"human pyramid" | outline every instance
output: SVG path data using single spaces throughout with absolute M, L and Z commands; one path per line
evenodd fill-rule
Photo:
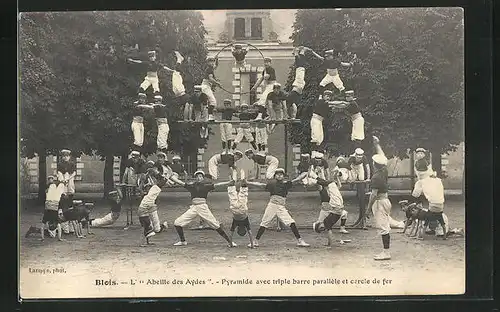
M 286 208 L 286 197 L 294 184 L 318 186 L 321 202 L 321 208 L 318 219 L 312 226 L 314 232 L 328 232 L 328 246 L 334 241 L 332 227 L 340 220 L 340 233 L 349 234 L 345 227 L 347 216 L 340 190 L 342 183 L 370 183 L 372 189 L 367 209 L 372 210 L 376 226 L 381 234 L 384 250 L 374 258 L 378 260 L 389 260 L 390 227 L 403 227 L 402 222 L 397 222 L 390 217 L 391 203 L 387 195 L 388 187 L 387 159 L 377 137 L 373 137 L 374 156 L 372 157 L 374 172 L 370 173 L 370 164 L 360 145 L 365 140 L 364 119 L 352 91 L 346 91 L 338 71 L 339 66 L 351 66 L 352 63 L 341 62 L 335 50 L 327 50 L 323 58 L 308 47 L 297 47 L 293 52 L 295 59 L 295 78 L 290 93 L 284 92 L 279 84 L 270 58 L 265 56 L 263 73 L 252 89 L 264 84 L 264 90 L 259 99 L 252 107 L 243 102 L 239 108 L 233 108 L 231 100 L 224 100 L 223 109 L 216 109 L 216 99 L 213 92 L 215 87 L 221 86 L 214 73 L 218 63 L 217 58 L 209 57 L 201 85 L 196 85 L 192 97 L 186 94 L 180 67 L 184 59 L 178 51 L 174 51 L 177 61 L 173 69 L 156 61 L 156 51 L 149 51 L 149 61 L 128 59 L 132 63 L 146 64 L 147 73 L 141 85 L 131 126 L 134 138 L 131 151 L 121 183 L 110 194 L 111 212 L 103 217 L 88 221 L 92 227 L 100 227 L 112 224 L 118 219 L 124 197 L 124 187 L 133 187 L 135 196 L 141 200 L 137 208 L 142 231 L 143 245 L 151 245 L 150 238 L 168 228 L 168 222 L 159 220 L 157 200 L 164 186 L 183 186 L 191 195 L 191 204 L 186 212 L 177 218 L 173 224 L 180 240 L 174 246 L 187 245 L 183 228 L 199 217 L 224 238 L 230 247 L 236 246 L 232 239 L 235 230 L 243 237 L 248 231 L 249 241 L 248 247 L 258 247 L 262 236 L 275 217 L 291 229 L 299 247 L 310 246 L 302 238 L 294 220 Z M 184 112 L 184 121 L 201 123 L 200 137 L 208 141 L 208 124 L 215 120 L 214 113 L 219 110 L 222 114 L 220 125 L 223 152 L 213 155 L 208 162 L 208 173 L 199 170 L 194 173 L 194 181 L 189 181 L 179 155 L 174 155 L 171 162 L 167 160 L 169 121 L 167 117 L 168 107 L 162 103 L 157 72 L 160 68 L 172 72 L 172 90 L 175 96 L 174 101 Z M 310 120 L 312 150 L 302 154 L 297 177 L 291 180 L 286 179 L 286 171 L 279 167 L 279 159 L 267 153 L 268 134 L 273 132 L 275 125 L 273 121 L 295 119 L 305 85 L 305 67 L 309 57 L 323 60 L 326 71 L 320 85 L 320 93 Z M 339 157 L 334 168 L 330 170 L 323 151 L 323 123 L 332 110 L 345 112 L 352 121 L 351 140 L 355 148 L 353 154 L 347 159 Z M 230 209 L 233 215 L 229 236 L 207 206 L 208 194 L 221 186 L 227 189 Z M 255 238 L 253 238 L 248 215 L 248 186 L 260 187 L 271 194 Z M 142 148 L 144 137 L 144 113 L 153 110 L 158 129 L 156 162 L 144 160 Z M 265 182 L 253 181 L 238 164 L 244 156 L 258 164 L 266 166 Z M 247 50 L 236 44 L 232 52 L 238 65 L 244 64 Z M 218 182 L 220 165 L 227 165 L 230 170 L 229 180 Z M 232 123 L 223 123 L 232 120 L 232 116 L 238 116 L 240 121 L 236 138 L 232 139 Z M 245 136 L 252 148 L 242 152 L 236 148 Z M 155 102 L 147 104 L 146 89 L 153 86 Z M 426 166 L 421 172 L 420 180 L 435 178 Z M 414 191 L 413 198 L 416 202 L 423 195 L 428 196 L 425 186 L 420 192 Z M 338 91 L 343 100 L 333 100 L 332 84 Z

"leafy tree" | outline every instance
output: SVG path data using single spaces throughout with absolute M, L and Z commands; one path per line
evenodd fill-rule
M 184 78 L 187 92 L 191 91 L 201 72 L 207 53 L 204 43 L 205 30 L 202 23 L 201 14 L 189 11 L 175 11 L 161 12 L 122 12 L 37 13 L 23 14 L 21 21 L 21 134 L 27 157 L 36 152 L 42 157 L 41 150 L 53 152 L 63 147 L 69 147 L 75 154 L 96 152 L 106 160 L 105 173 L 105 192 L 112 186 L 112 161 L 114 156 L 126 156 L 132 140 L 130 125 L 132 118 L 132 107 L 137 95 L 138 87 L 144 73 L 140 67 L 127 64 L 126 59 L 130 57 L 146 58 L 147 50 L 158 49 L 160 60 L 173 65 L 173 51 L 178 50 L 186 57 Z M 172 123 L 170 149 L 190 153 L 190 132 Z M 150 117 L 145 124 L 147 130 L 145 140 L 145 152 L 150 153 L 156 150 L 156 122 Z M 173 106 L 169 74 L 160 71 L 161 89 L 166 102 Z M 178 119 L 180 111 L 179 107 L 172 107 L 170 120 Z
M 442 153 L 454 150 L 463 139 L 463 119 L 464 115 L 463 90 L 463 15 L 461 9 L 447 8 L 400 8 L 388 9 L 297 10 L 292 37 L 295 46 L 305 45 L 320 53 L 332 48 L 342 51 L 345 60 L 354 62 L 353 68 L 339 71 L 347 89 L 354 89 L 364 115 L 367 138 L 373 133 L 380 136 L 389 154 L 405 157 L 407 149 L 422 146 L 429 148 L 439 161 Z M 334 113 L 328 120 L 325 129 L 327 148 L 336 153 L 350 153 L 350 121 L 342 114 Z M 301 109 L 308 118 L 312 111 L 312 106 L 319 93 L 318 85 L 325 73 L 318 62 L 313 61 L 306 68 L 306 85 Z M 299 142 L 307 141 L 310 135 L 309 120 L 303 117 L 304 122 L 290 130 L 292 140 Z M 295 71 L 292 67 L 287 85 L 290 89 Z

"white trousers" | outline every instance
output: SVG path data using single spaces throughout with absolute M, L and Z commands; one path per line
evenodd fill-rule
M 365 139 L 364 126 L 364 120 L 363 116 L 359 113 L 352 117 L 352 123 L 351 140 L 363 140 Z
M 156 118 L 158 130 L 157 139 L 157 148 L 160 149 L 167 148 L 168 144 L 169 126 L 167 122 L 167 118 Z
M 92 222 L 92 227 L 99 227 L 111 225 L 119 218 L 120 214 L 119 212 L 111 212 L 101 218 L 94 219 Z
M 390 215 L 392 206 L 389 199 L 381 199 L 379 200 L 375 200 L 372 207 L 372 211 L 374 216 L 375 226 L 379 229 L 378 233 L 381 235 L 389 234 L 391 229 L 390 224 Z
M 316 144 L 319 145 L 323 142 L 324 138 L 323 125 L 323 119 L 320 115 L 313 114 L 313 115 L 310 122 L 311 132 L 311 142 Z
M 218 155 L 215 155 L 211 157 L 208 162 L 208 169 L 209 173 L 212 177 L 214 180 L 218 178 L 219 171 L 218 168 Z
M 245 139 L 249 142 L 253 142 L 254 140 L 251 130 L 251 128 L 243 128 L 239 127 L 238 129 L 237 127 L 237 134 L 235 139 L 234 140 L 235 143 L 238 144 L 242 141 L 243 138 L 247 138 Z
M 257 103 L 262 106 L 266 106 L 267 98 L 268 94 L 273 91 L 275 81 L 269 81 L 266 85 L 264 89 L 264 90 L 260 96 L 259 100 Z
M 61 223 L 61 230 L 65 233 L 67 234 L 72 233 L 75 231 L 73 224 L 67 221 Z
M 365 179 L 365 169 L 363 164 L 360 164 L 356 165 L 351 165 L 351 176 L 353 181 L 364 181 Z
M 257 126 L 256 129 L 256 144 L 268 145 L 268 127 L 266 126 Z
M 269 155 L 270 159 L 268 163 L 267 162 L 266 179 L 272 179 L 274 176 L 275 172 L 279 165 L 279 160 L 275 157 L 270 157 Z
M 158 92 L 160 91 L 159 86 L 159 81 L 158 77 L 148 75 L 146 76 L 145 76 L 144 80 L 141 84 L 140 86 L 143 90 L 147 90 L 151 85 L 153 88 L 154 92 Z
M 248 199 L 248 187 L 241 187 L 238 193 L 235 186 L 228 186 L 229 207 L 233 215 L 246 216 L 248 211 L 248 205 L 247 207 Z
M 297 67 L 295 71 L 295 79 L 292 85 L 295 88 L 297 88 L 299 93 L 301 93 L 302 92 L 304 87 L 305 87 L 305 78 L 304 80 L 305 74 L 305 68 L 303 67 Z
M 285 206 L 276 204 L 269 202 L 265 210 L 260 226 L 267 228 L 271 225 L 276 216 L 281 222 L 287 226 L 291 226 L 289 225 L 296 222 L 291 216 Z
M 209 82 L 204 80 L 201 85 L 201 89 L 202 93 L 206 94 L 209 100 L 209 105 L 214 106 L 216 106 L 216 99 L 215 97 L 212 89 Z
M 209 208 L 207 204 L 199 204 L 197 205 L 191 205 L 188 210 L 174 221 L 174 225 L 177 226 L 184 227 L 194 220 L 199 217 L 203 219 L 208 225 L 214 229 L 220 228 L 220 223 L 216 220 Z
M 155 232 L 160 232 L 161 228 L 160 221 L 157 210 L 155 210 L 149 214 L 149 219 L 150 217 L 152 227 Z
M 175 96 L 177 97 L 182 95 L 185 94 L 185 88 L 183 84 L 183 80 L 182 77 L 178 71 L 174 71 L 172 75 L 172 90 Z
M 227 142 L 228 140 L 232 140 L 232 135 L 233 127 L 231 123 L 221 123 L 220 125 L 221 141 L 223 142 Z
M 324 77 L 320 83 L 320 87 L 324 87 L 332 82 L 336 88 L 340 91 L 343 91 L 345 88 L 341 79 L 339 75 L 338 74 L 334 75 L 331 75 L 327 73 Z
M 138 146 L 142 146 L 144 141 L 144 127 L 143 122 L 139 122 L 133 121 L 131 125 L 131 127 L 133 134 L 134 142 L 133 144 Z
M 331 213 L 337 214 L 336 213 L 334 210 L 322 210 L 324 209 L 320 210 L 317 222 L 321 223 L 322 222 L 324 221 L 327 216 Z M 342 209 L 341 216 L 340 220 L 344 219 L 347 219 L 348 212 L 347 211 Z

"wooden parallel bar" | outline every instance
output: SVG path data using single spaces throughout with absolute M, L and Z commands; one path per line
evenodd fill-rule
M 228 120 L 204 121 L 183 121 L 185 120 L 174 121 L 174 122 L 182 124 L 219 124 L 223 123 L 238 124 L 255 124 L 259 123 L 268 124 L 283 124 L 300 123 L 301 119 L 290 119 L 286 120 L 261 120 L 257 121 L 253 120 L 246 121 L 234 120 Z

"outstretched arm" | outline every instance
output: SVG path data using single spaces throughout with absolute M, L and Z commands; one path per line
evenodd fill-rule
M 340 64 L 345 67 L 349 67 L 353 65 L 351 62 L 341 62 Z
M 324 61 L 324 57 L 323 57 L 318 54 L 313 50 L 309 48 L 305 48 L 309 50 L 307 51 L 310 51 L 313 56 L 321 60 L 322 61 Z
M 143 61 L 130 58 L 126 59 L 130 62 L 139 64 L 143 63 Z
M 303 172 L 299 174 L 296 178 L 296 179 L 301 180 L 307 177 L 308 173 L 309 172 Z
M 348 103 L 349 102 L 343 101 L 328 101 L 329 106 L 332 108 L 339 109 L 343 109 L 347 107 Z
M 166 70 L 170 72 L 174 72 L 175 70 L 168 67 L 168 66 L 161 64 L 161 67 Z
M 214 187 L 226 186 L 230 184 L 229 183 L 232 181 L 227 181 L 223 182 L 219 182 L 214 184 Z
M 258 187 L 266 187 L 267 184 L 265 183 L 259 182 L 247 181 L 248 186 L 249 185 L 252 185 Z

